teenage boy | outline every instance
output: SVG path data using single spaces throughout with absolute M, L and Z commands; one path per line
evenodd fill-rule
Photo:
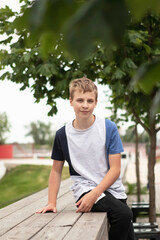
M 75 119 L 57 131 L 52 152 L 53 166 L 50 174 L 49 181 L 48 205 L 38 210 L 37 213 L 44 213 L 48 211 L 57 212 L 56 205 L 57 196 L 60 185 L 62 169 L 65 159 L 68 163 L 71 177 L 74 182 L 73 186 L 71 188 L 74 194 L 77 208 L 77 212 L 88 212 L 92 211 L 97 212 L 107 212 L 110 225 L 109 234 L 109 240 L 134 240 L 133 226 L 132 221 L 132 213 L 126 203 L 127 197 L 120 177 L 121 161 L 121 154 L 123 148 L 116 125 L 112 122 L 103 118 L 99 118 L 92 113 L 97 104 L 97 98 L 98 94 L 96 85 L 89 79 L 83 76 L 83 78 L 72 80 L 69 87 L 70 93 L 70 104 L 73 108 L 75 113 Z

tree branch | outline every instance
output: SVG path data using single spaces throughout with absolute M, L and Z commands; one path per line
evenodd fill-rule
M 145 125 L 139 117 L 134 108 L 132 106 L 131 110 L 138 123 L 146 130 L 146 132 L 150 133 L 150 129 Z
M 160 132 L 160 128 L 159 126 L 156 130 L 156 134 L 159 130 Z

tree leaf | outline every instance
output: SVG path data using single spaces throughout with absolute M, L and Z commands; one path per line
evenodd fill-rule
M 122 69 L 125 71 L 127 71 L 131 69 L 137 69 L 137 66 L 136 65 L 131 58 L 125 58 L 122 64 Z
M 94 48 L 96 44 L 102 42 L 107 48 L 115 41 L 120 40 L 124 31 L 128 18 L 127 10 L 125 7 L 123 0 L 116 1 L 118 0 L 113 1 L 109 0 L 93 0 L 85 3 L 75 14 L 66 25 L 66 32 L 67 42 L 70 50 L 75 57 L 79 56 L 79 59 L 83 58 L 88 56 Z
M 160 84 L 160 60 L 155 60 L 150 63 L 144 64 L 142 64 L 134 76 L 131 80 L 131 86 L 134 87 L 137 83 L 141 89 L 148 94 L 151 93 L 152 90 L 154 86 L 156 86 L 159 82 Z
M 160 14 L 160 4 L 159 0 L 139 0 L 141 1 L 137 0 L 126 0 L 126 3 L 130 11 L 132 16 L 132 20 L 134 21 L 138 21 L 142 19 L 147 12 L 151 12 L 155 14 Z
M 113 75 L 112 78 L 113 79 L 120 79 L 126 75 L 127 74 L 120 69 L 116 69 L 116 70 Z

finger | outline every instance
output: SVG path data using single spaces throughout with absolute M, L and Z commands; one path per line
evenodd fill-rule
M 78 209 L 77 208 L 76 213 L 82 212 L 80 209 Z
M 57 213 L 57 208 L 53 208 L 53 212 L 56 213 Z
M 81 212 L 82 211 L 82 207 L 79 206 L 76 211 L 76 213 Z
M 85 209 L 83 205 L 81 204 L 78 208 L 76 212 L 84 212 L 84 208 Z
M 76 206 L 79 206 L 81 204 L 82 200 L 81 198 L 76 204 Z
M 36 213 L 40 213 L 44 210 L 42 209 L 38 209 L 37 208 Z
M 47 212 L 47 209 L 45 207 L 42 212 L 43 214 Z

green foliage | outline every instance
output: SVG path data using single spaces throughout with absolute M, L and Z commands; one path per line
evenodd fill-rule
M 71 51 L 74 56 L 82 57 L 87 56 L 96 45 L 98 41 L 104 43 L 106 46 L 111 44 L 112 41 L 116 41 L 120 39 L 124 31 L 128 19 L 128 12 L 126 8 L 124 0 L 117 0 L 113 1 L 109 0 L 102 0 L 83 1 L 65 0 L 56 1 L 48 0 L 44 1 L 42 0 L 33 1 L 32 7 L 23 9 L 23 15 L 20 16 L 15 20 L 14 25 L 19 31 L 26 29 L 31 33 L 27 39 L 28 45 L 40 42 L 42 51 L 45 57 L 56 45 L 56 42 L 59 38 L 60 34 L 63 34 L 64 38 L 64 46 L 61 45 L 61 51 L 66 50 L 67 45 L 69 49 L 69 56 Z
M 10 128 L 11 126 L 8 120 L 8 118 L 5 112 L 4 113 L 0 113 L 0 144 L 5 144 L 7 138 L 6 135 L 5 137 L 6 133 L 10 132 Z
M 27 136 L 31 136 L 33 139 L 35 144 L 40 145 L 48 145 L 52 146 L 55 134 L 51 128 L 51 126 L 52 126 L 50 122 L 47 124 L 43 123 L 45 122 L 38 121 L 36 122 L 31 122 L 29 126 L 26 126 L 27 129 L 28 127 L 29 132 L 25 135 Z
M 136 141 L 135 134 L 135 126 L 132 126 L 130 127 L 126 130 L 125 134 L 121 136 L 122 142 L 134 142 Z M 147 132 L 145 131 L 144 131 L 140 134 L 138 134 L 138 139 L 139 143 L 149 143 L 149 136 Z
M 47 98 L 47 103 L 51 108 L 49 115 L 52 115 L 57 112 L 55 99 L 59 97 L 68 98 L 68 85 L 71 79 L 87 74 L 89 78 L 99 79 L 99 83 L 110 84 L 113 91 L 113 99 L 123 106 L 123 100 L 118 97 L 129 85 L 130 78 L 136 79 L 137 85 L 132 84 L 133 90 L 135 97 L 145 90 L 150 93 L 154 91 L 154 95 L 148 103 L 148 95 L 143 94 L 143 97 L 153 110 L 152 118 L 159 111 L 160 95 L 157 88 L 159 88 L 159 65 L 154 68 L 154 63 L 158 61 L 160 41 L 158 31 L 160 24 L 158 13 L 159 7 L 157 0 L 151 2 L 148 0 L 148 7 L 145 3 L 145 8 L 135 0 L 131 1 L 115 0 L 103 0 L 81 1 L 68 0 L 54 1 L 50 0 L 44 1 L 27 1 L 21 0 L 22 5 L 20 13 L 12 12 L 8 7 L 1 9 L 0 26 L 1 34 L 5 33 L 7 38 L 2 41 L 3 45 L 10 47 L 10 51 L 2 49 L 0 52 L 0 69 L 4 69 L 9 65 L 11 70 L 4 72 L 1 76 L 2 80 L 6 78 L 17 83 L 22 83 L 21 91 L 30 86 L 37 103 L 43 98 Z M 136 22 L 132 21 L 136 13 L 137 7 L 139 13 L 137 13 Z M 129 101 L 128 105 L 134 105 L 136 101 Z M 152 66 L 153 71 L 150 71 L 148 66 Z M 116 80 L 117 87 L 113 84 Z M 107 81 L 108 77 L 113 81 Z M 127 15 L 130 9 L 130 16 Z M 129 97 L 124 94 L 124 98 Z M 111 57 L 117 55 L 114 59 Z M 17 37 L 15 41 L 15 33 Z M 123 78 L 123 85 L 121 81 Z
M 140 21 L 144 16 L 147 12 L 152 12 L 154 14 L 159 14 L 160 12 L 160 7 L 159 0 L 144 0 L 138 1 L 140 0 L 136 0 L 130 1 L 132 0 L 126 0 L 126 3 L 131 12 L 132 18 L 135 21 Z
M 27 196 L 43 189 L 47 187 L 48 185 L 48 181 L 49 175 L 51 168 L 51 166 L 26 165 L 20 165 L 10 170 L 0 181 L 0 193 L 1 191 L 0 198 L 0 208 L 8 205 L 23 198 Z M 68 167 L 64 167 L 63 169 L 62 176 L 62 180 L 63 180 L 69 177 L 69 174 Z
M 126 183 L 127 191 L 128 196 L 129 195 L 133 195 L 137 194 L 137 184 L 135 183 L 130 183 L 126 182 L 125 185 Z M 142 187 L 140 191 L 141 191 L 141 194 L 147 194 L 148 192 L 147 187 L 145 186 L 143 187 Z
M 1 42 L 5 48 L 6 46 L 10 49 L 9 51 L 2 48 L 0 52 L 0 70 L 4 70 L 1 75 L 1 80 L 8 79 L 16 83 L 22 83 L 21 91 L 29 87 L 30 87 L 37 102 L 46 97 L 47 103 L 51 108 L 49 114 L 50 116 L 57 112 L 56 104 L 55 99 L 59 97 L 64 99 L 68 98 L 68 85 L 72 78 L 82 75 L 82 71 L 79 72 L 79 67 L 76 61 L 70 61 L 65 58 L 63 53 L 59 50 L 63 40 L 59 39 L 56 43 L 56 47 L 53 43 L 50 38 L 50 34 L 48 32 L 40 38 L 38 42 L 35 41 L 31 42 L 28 26 L 23 24 L 23 21 L 27 21 L 26 11 L 28 11 L 30 4 L 27 3 L 21 10 L 20 14 L 9 11 L 7 6 L 5 9 L 1 9 L 0 26 L 4 26 L 0 28 L 1 34 L 5 34 L 7 35 L 6 39 Z M 43 54 L 46 50 L 42 42 L 49 48 L 49 52 L 47 52 L 47 58 Z M 10 16 L 11 18 L 14 14 L 15 21 L 11 22 Z M 25 19 L 21 21 L 19 16 L 22 15 Z
M 74 13 L 73 17 L 70 17 L 69 22 L 66 27 L 66 31 L 64 34 L 64 39 L 67 43 L 70 51 L 72 52 L 73 56 L 79 57 L 80 60 L 86 57 L 92 52 L 93 52 L 97 43 L 101 43 L 108 48 L 112 43 L 120 40 L 124 32 L 125 27 L 129 18 L 128 13 L 123 0 L 117 0 L 113 1 L 109 0 L 108 1 L 104 0 L 94 0 L 92 1 L 87 1 L 79 8 L 77 12 Z
M 131 116 L 132 120 L 141 124 L 148 133 L 151 119 L 155 119 L 156 123 L 160 122 L 159 105 L 160 97 L 159 93 L 160 89 L 158 73 L 159 71 L 159 55 L 160 47 L 159 43 L 160 39 L 156 29 L 160 27 L 160 18 L 152 15 L 147 15 L 139 22 L 134 24 L 130 24 L 121 42 L 121 45 L 112 48 L 112 54 L 103 48 L 103 50 L 99 49 L 96 56 L 99 60 L 100 76 L 104 84 L 108 84 L 112 91 L 111 102 L 113 105 L 114 113 L 112 117 L 115 121 L 118 109 L 123 109 L 126 111 L 121 114 L 120 120 L 127 121 L 129 116 Z M 135 79 L 131 88 L 130 79 Z M 147 88 L 147 92 L 143 90 Z

